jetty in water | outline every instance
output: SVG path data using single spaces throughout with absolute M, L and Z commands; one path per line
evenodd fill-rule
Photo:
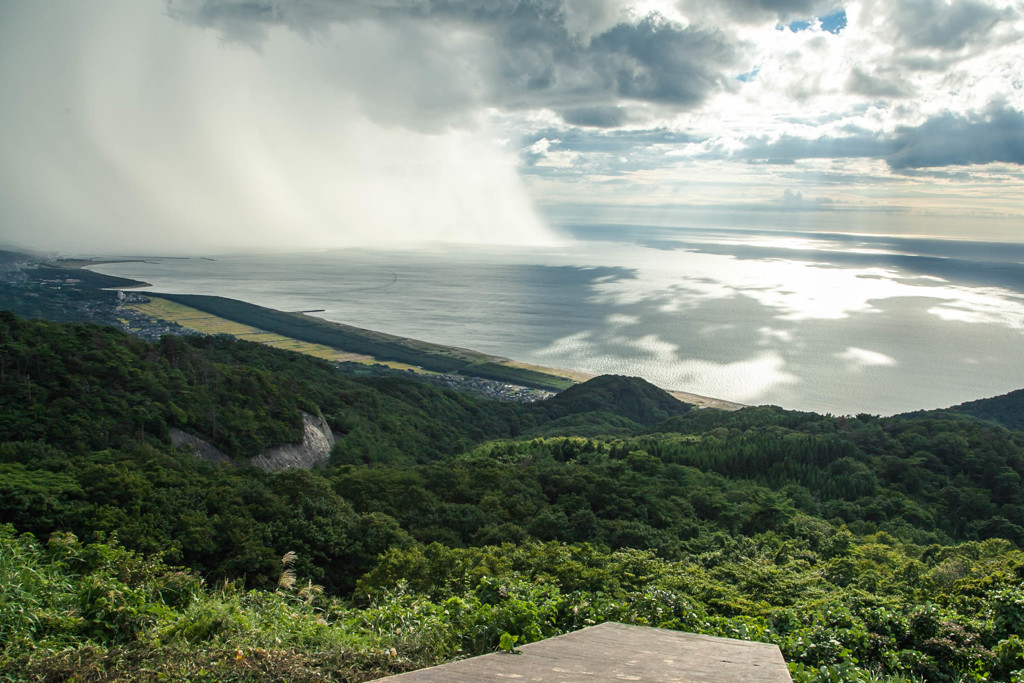
M 792 683 L 789 671 L 777 645 L 701 635 L 656 628 L 635 626 L 609 622 L 523 646 L 515 654 L 500 652 L 389 677 L 378 680 L 399 683 L 476 683 L 484 681 L 516 681 L 535 683 L 597 683 L 631 681 L 650 683 Z

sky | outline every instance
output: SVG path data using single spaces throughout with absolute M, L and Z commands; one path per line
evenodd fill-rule
M 1022 242 L 1024 232 L 1024 0 L 716 0 L 38 0 L 0 0 L 0 244 L 68 253 L 200 253 L 315 249 L 351 246 L 406 247 L 422 242 L 554 245 L 566 239 L 560 225 L 596 223 L 859 232 Z

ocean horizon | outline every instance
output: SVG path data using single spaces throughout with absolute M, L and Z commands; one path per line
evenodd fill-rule
M 283 310 L 315 310 L 324 319 L 549 366 L 593 373 L 636 375 L 665 388 L 749 404 L 768 404 L 832 414 L 887 414 L 948 406 L 1024 388 L 1024 244 L 848 234 L 574 224 L 563 229 L 569 238 L 563 246 L 530 247 L 456 246 L 414 250 L 335 250 L 323 252 L 156 259 L 97 265 L 95 271 L 151 282 L 149 291 L 220 295 Z

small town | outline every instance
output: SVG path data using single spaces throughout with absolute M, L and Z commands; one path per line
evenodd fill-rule
M 464 376 L 456 374 L 444 374 L 437 376 L 431 376 L 432 383 L 459 391 L 478 395 L 497 400 L 512 402 L 529 403 L 548 398 L 554 395 L 554 392 L 520 386 L 482 378 Z
M 154 318 L 133 309 L 131 305 L 149 302 L 148 296 L 130 290 L 102 288 L 102 283 L 94 282 L 98 275 L 88 270 L 70 270 L 41 263 L 26 255 L 13 252 L 2 252 L 0 260 L 0 281 L 3 285 L 0 296 L 3 307 L 27 316 L 57 319 L 66 322 L 89 322 L 113 326 L 150 341 L 157 341 L 164 335 L 189 335 L 198 333 L 173 322 Z
M 165 335 L 187 336 L 204 334 L 175 322 L 154 317 L 135 309 L 133 305 L 149 303 L 150 298 L 136 291 L 124 289 L 101 289 L 90 281 L 96 274 L 86 270 L 73 271 L 45 266 L 22 254 L 3 252 L 6 256 L 0 264 L 0 280 L 4 285 L 2 293 L 4 307 L 32 316 L 51 317 L 59 310 L 61 319 L 68 322 L 89 322 L 110 325 L 151 342 L 159 341 Z M 413 379 L 462 392 L 507 402 L 530 403 L 553 396 L 554 392 L 476 377 L 469 377 L 452 373 L 437 375 L 409 371 L 401 373 Z M 373 365 L 374 370 L 387 374 L 395 372 L 382 365 Z M 338 363 L 339 370 L 346 371 L 348 364 Z

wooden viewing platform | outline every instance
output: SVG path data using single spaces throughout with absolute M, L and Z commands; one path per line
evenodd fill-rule
M 631 681 L 650 683 L 791 683 L 791 678 L 779 648 L 775 645 L 615 623 L 604 623 L 599 625 L 523 646 L 519 649 L 522 654 L 494 653 L 377 680 L 399 683 L 466 683 L 484 681 L 518 681 L 534 683 L 589 683 Z

